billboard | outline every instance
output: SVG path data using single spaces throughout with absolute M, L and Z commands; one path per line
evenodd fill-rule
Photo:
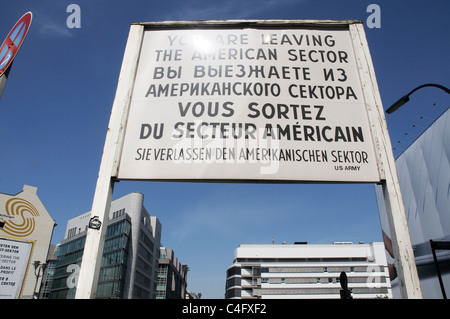
M 443 114 L 396 159 L 397 168 L 411 240 L 414 250 L 414 255 L 424 298 L 434 299 L 443 297 L 442 288 L 439 283 L 439 276 L 436 271 L 436 266 L 433 256 L 430 240 L 438 242 L 450 242 L 450 199 L 449 194 L 450 186 L 450 112 L 448 108 Z M 394 296 L 399 294 L 399 286 L 396 271 L 395 255 L 390 248 L 391 234 L 387 219 L 381 187 L 377 186 L 376 191 L 380 212 L 380 217 L 391 275 Z M 436 252 L 438 266 L 440 270 L 445 292 L 448 296 L 450 289 L 450 274 L 448 265 L 450 258 L 450 250 L 441 250 Z
M 118 179 L 169 180 L 236 180 L 269 181 L 370 182 L 380 181 L 375 150 L 354 45 L 348 26 L 331 27 L 298 25 L 291 23 L 281 28 L 253 27 L 249 28 L 227 25 L 190 28 L 180 24 L 167 29 L 146 27 L 143 36 L 130 104 L 118 174 Z
M 24 185 L 22 191 L 14 195 L 0 193 L 0 298 L 12 298 L 29 299 L 34 297 L 37 279 L 31 262 L 36 262 L 45 263 L 49 249 L 55 223 L 43 204 L 37 195 L 37 188 L 29 185 Z M 21 281 L 19 280 L 23 280 L 23 288 Z
M 0 299 L 15 299 L 19 298 L 26 273 L 32 249 L 33 243 L 31 242 L 13 240 L 2 238 L 0 238 Z

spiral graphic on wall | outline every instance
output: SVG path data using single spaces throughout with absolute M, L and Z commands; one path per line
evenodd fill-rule
M 14 219 L 7 219 L 4 226 L 1 230 L 11 235 L 19 237 L 25 237 L 29 235 L 34 232 L 35 226 L 35 217 L 39 216 L 37 209 L 29 202 L 23 199 L 17 198 L 11 198 L 6 202 L 5 206 L 6 214 L 9 216 L 14 217 Z

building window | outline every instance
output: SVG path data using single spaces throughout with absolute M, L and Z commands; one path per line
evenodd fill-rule
M 68 230 L 67 238 L 68 238 L 72 237 L 76 235 L 76 227 L 72 228 Z
M 112 219 L 113 217 L 113 219 L 123 215 L 125 214 L 125 209 L 124 208 L 117 211 L 113 212 Z

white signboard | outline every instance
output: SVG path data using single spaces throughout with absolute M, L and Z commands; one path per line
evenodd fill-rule
M 0 299 L 18 299 L 21 291 L 29 260 L 32 247 L 32 243 L 30 242 L 11 240 L 0 238 Z
M 147 30 L 144 35 L 131 102 L 118 176 L 119 179 L 234 180 L 375 182 L 380 180 L 365 103 L 349 30 L 277 29 L 220 29 Z
M 361 21 L 308 21 L 297 20 L 293 23 L 286 21 L 226 21 L 133 23 L 130 29 L 105 143 L 91 214 L 107 221 L 115 180 L 257 181 L 270 182 L 381 182 L 394 241 L 393 248 L 398 258 L 398 271 L 404 298 L 421 298 L 416 268 L 411 263 L 413 256 L 389 137 L 370 55 Z M 88 230 L 75 298 L 95 298 L 104 240 L 104 227 L 99 230 Z

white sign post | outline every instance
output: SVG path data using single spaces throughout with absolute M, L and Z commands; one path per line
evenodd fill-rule
M 362 24 L 352 24 L 349 28 L 353 35 L 355 52 L 358 57 L 357 61 L 366 102 L 366 106 L 374 133 L 376 146 L 378 150 L 381 181 L 380 182 L 385 199 L 386 213 L 387 214 L 398 275 L 400 292 L 403 299 L 422 299 L 422 294 L 409 232 L 403 201 L 390 139 L 386 123 L 384 112 L 372 62 Z
M 143 26 L 132 26 L 130 30 L 126 49 L 124 55 L 124 59 L 120 73 L 116 95 L 113 106 L 105 142 L 104 150 L 100 167 L 91 213 L 92 218 L 96 217 L 103 226 L 88 229 L 75 297 L 78 299 L 95 299 L 98 279 L 102 256 L 105 232 L 114 185 L 114 181 L 112 177 L 116 175 L 118 154 L 120 154 L 121 148 L 123 131 L 125 129 L 130 97 L 133 87 L 136 69 L 143 31 Z
M 106 221 L 111 197 L 113 179 L 126 180 L 242 181 L 251 182 L 333 182 L 386 183 L 386 194 L 394 215 L 393 229 L 400 224 L 398 252 L 410 255 L 412 251 L 406 225 L 402 223 L 404 212 L 383 111 L 362 26 L 358 21 L 209 21 L 173 23 L 138 23 L 132 25 L 119 81 L 92 210 L 92 214 Z M 76 298 L 95 298 L 96 277 L 101 259 L 103 231 L 89 229 Z M 404 275 L 413 286 L 404 290 L 407 298 L 417 297 L 420 290 L 413 279 L 415 266 L 407 265 L 412 273 Z

